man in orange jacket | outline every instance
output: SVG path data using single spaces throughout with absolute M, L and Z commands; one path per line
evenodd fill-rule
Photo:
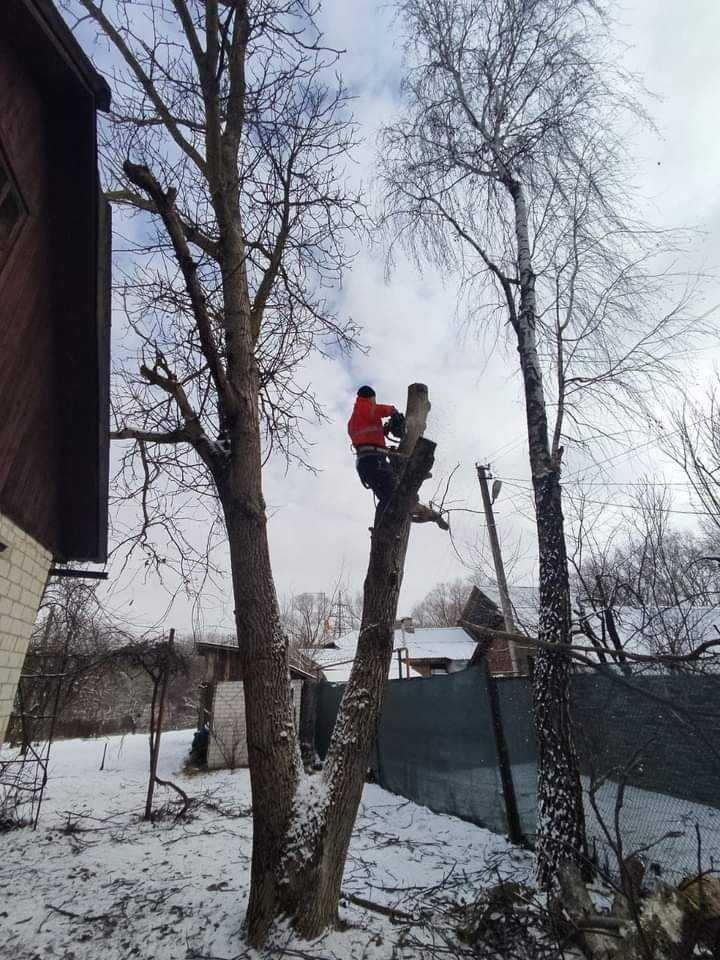
M 388 459 L 383 424 L 383 419 L 389 418 L 396 412 L 396 408 L 391 405 L 377 403 L 375 391 L 369 386 L 362 386 L 358 391 L 353 411 L 348 424 L 348 432 L 356 454 L 357 471 L 364 486 L 372 490 L 377 498 L 379 507 L 391 497 L 395 487 L 395 479 Z

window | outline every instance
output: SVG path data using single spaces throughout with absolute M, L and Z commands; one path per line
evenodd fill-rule
M 2 269 L 9 256 L 11 250 L 26 217 L 27 211 L 3 153 L 0 148 L 0 271 Z

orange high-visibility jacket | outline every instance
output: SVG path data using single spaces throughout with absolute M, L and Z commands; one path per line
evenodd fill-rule
M 376 403 L 371 398 L 357 397 L 351 418 L 348 423 L 348 431 L 352 444 L 356 447 L 363 445 L 370 445 L 385 448 L 385 436 L 383 430 L 382 418 L 390 416 L 395 408 L 391 405 Z

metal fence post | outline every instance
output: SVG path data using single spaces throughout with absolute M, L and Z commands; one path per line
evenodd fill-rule
M 492 674 L 489 666 L 487 656 L 483 660 L 488 695 L 491 712 L 496 751 L 501 780 L 509 838 L 513 843 L 520 844 L 524 843 L 525 839 L 522 832 L 511 768 L 510 759 L 505 736 L 496 679 Z

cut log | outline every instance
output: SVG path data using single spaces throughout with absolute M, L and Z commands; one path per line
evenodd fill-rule
M 578 943 L 589 960 L 614 960 L 618 955 L 617 951 L 618 939 L 598 929 L 601 924 L 597 922 L 605 919 L 596 911 L 581 875 L 579 867 L 568 862 L 560 872 L 560 888 L 562 896 L 562 906 L 577 932 Z

